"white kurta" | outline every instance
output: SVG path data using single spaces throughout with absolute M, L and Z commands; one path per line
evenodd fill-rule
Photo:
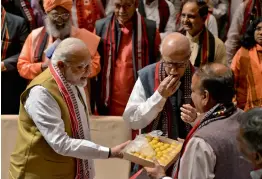
M 123 114 L 123 118 L 129 125 L 132 129 L 142 129 L 149 125 L 157 116 L 163 109 L 164 106 L 166 101 L 166 98 L 162 97 L 156 89 L 156 92 L 149 98 L 147 98 L 141 81 L 139 77 L 134 86 L 131 94 Z
M 41 86 L 36 86 L 31 89 L 24 105 L 25 109 L 36 125 L 40 132 L 52 149 L 60 155 L 89 160 L 89 168 L 91 179 L 95 176 L 94 169 L 93 159 L 103 159 L 108 158 L 109 152 L 109 148 L 98 145 L 90 141 L 90 132 L 88 120 L 87 112 L 85 112 L 84 106 L 81 102 L 77 94 L 76 86 L 71 86 L 77 100 L 78 105 L 84 132 L 85 139 L 78 139 L 70 138 L 65 131 L 64 123 L 61 117 L 61 111 L 59 106 L 56 101 L 48 91 L 48 90 Z M 83 88 L 78 87 L 83 98 L 85 102 L 86 97 Z
M 159 28 L 160 20 L 159 12 L 158 7 L 158 0 L 154 0 L 151 4 L 147 5 L 145 0 L 143 0 L 146 16 L 146 18 L 152 20 L 156 22 L 157 28 Z M 166 0 L 165 0 L 169 7 L 170 15 L 164 31 L 165 31 L 164 33 L 160 33 L 161 39 L 162 39 L 168 34 L 175 31 L 175 10 L 174 5 L 170 2 Z

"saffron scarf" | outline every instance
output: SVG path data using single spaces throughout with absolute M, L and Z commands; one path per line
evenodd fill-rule
M 9 34 L 6 20 L 5 16 L 6 18 L 6 12 L 4 8 L 2 6 L 1 11 L 2 11 L 1 14 L 1 61 L 2 61 L 6 58 L 6 54 L 9 44 Z
M 104 65 L 102 73 L 102 98 L 105 106 L 109 106 L 110 102 L 110 98 L 112 83 L 111 85 L 112 79 L 112 74 L 114 74 L 115 60 L 116 62 L 118 51 L 118 47 L 120 43 L 121 39 L 121 31 L 118 23 L 116 18 L 113 13 L 110 22 L 107 28 L 104 39 L 105 39 L 104 46 Z M 143 17 L 137 12 L 132 19 L 133 23 L 132 38 L 132 50 L 133 70 L 135 79 L 137 79 L 137 71 L 149 64 L 148 43 L 146 28 L 145 22 Z
M 161 33 L 165 32 L 165 28 L 167 24 L 170 14 L 169 6 L 168 5 L 166 1 L 167 0 L 158 0 L 158 7 L 159 17 L 160 19 L 159 28 L 158 28 L 160 33 Z M 142 16 L 146 18 L 145 8 L 144 5 L 143 0 L 140 0 L 139 3 L 138 8 L 139 12 Z
M 52 64 L 49 65 L 50 71 L 58 86 L 60 92 L 63 98 L 67 105 L 69 112 L 70 116 L 71 128 L 73 136 L 73 138 L 78 139 L 85 139 L 83 130 L 84 130 L 82 125 L 81 120 L 80 114 L 76 98 L 69 84 L 63 76 L 61 72 L 57 66 Z M 87 179 L 89 178 L 89 174 L 88 165 L 89 165 L 88 160 L 76 159 L 77 168 L 76 172 L 77 171 L 75 179 Z
M 176 117 L 172 115 L 173 110 L 172 107 L 170 100 L 167 100 L 163 109 L 161 113 L 156 117 L 151 124 L 147 126 L 147 127 L 142 131 L 147 133 L 158 129 L 159 123 L 161 120 L 161 129 L 163 133 L 163 137 L 164 136 L 171 138 L 172 138 L 171 134 L 171 130 L 175 129 L 172 129 L 171 120 L 175 121 L 179 121 L 174 119 Z M 182 104 L 189 104 L 192 102 L 191 99 L 191 90 L 190 86 L 191 84 L 191 80 L 194 72 L 194 68 L 189 62 L 189 65 L 186 70 L 180 87 L 183 93 L 182 100 Z M 158 88 L 160 84 L 167 76 L 167 75 L 163 66 L 163 62 L 159 61 L 156 65 L 155 74 L 154 90 L 155 92 Z M 192 128 L 188 126 L 190 125 L 186 125 L 186 130 L 188 133 L 190 128 L 191 129 Z
M 249 0 L 246 5 L 244 13 L 244 20 L 243 25 L 241 30 L 241 34 L 243 34 L 247 31 L 246 30 L 251 22 L 262 15 L 261 8 L 262 5 L 259 0 Z
M 233 114 L 236 110 L 235 104 L 231 103 L 227 105 L 222 104 L 218 104 L 216 105 L 212 108 L 205 114 L 203 119 L 198 121 L 195 125 L 191 130 L 187 136 L 184 142 L 181 150 L 180 157 L 178 162 L 177 169 L 175 174 L 174 179 L 178 179 L 178 177 L 180 166 L 180 162 L 183 155 L 185 151 L 186 147 L 188 143 L 195 133 L 196 131 L 209 124 L 213 122 L 218 120 L 222 120 L 227 118 Z M 220 112 L 218 112 L 222 110 L 224 111 L 222 115 Z

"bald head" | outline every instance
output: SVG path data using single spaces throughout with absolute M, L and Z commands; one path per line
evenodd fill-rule
M 173 61 L 171 60 L 173 59 L 177 61 L 182 61 L 189 60 L 189 59 L 191 52 L 190 47 L 190 43 L 186 36 L 176 32 L 175 32 L 166 36 L 162 42 L 160 48 L 161 55 L 169 61 Z
M 75 38 L 67 38 L 60 43 L 55 50 L 52 57 L 52 63 L 55 64 L 59 61 L 67 62 L 71 62 L 73 63 L 83 59 L 87 59 L 87 57 L 90 61 L 91 57 L 90 53 L 85 43 L 79 39 Z

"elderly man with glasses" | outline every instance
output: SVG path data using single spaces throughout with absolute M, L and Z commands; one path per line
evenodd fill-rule
M 132 129 L 141 129 L 141 133 L 146 133 L 155 130 L 162 130 L 164 136 L 175 139 L 178 138 L 185 138 L 189 128 L 182 120 L 196 119 L 197 115 L 196 110 L 191 105 L 191 90 L 190 88 L 192 76 L 194 69 L 189 60 L 191 52 L 189 40 L 183 35 L 179 33 L 171 33 L 165 37 L 160 47 L 161 56 L 162 56 L 160 61 L 146 67 L 139 71 L 139 77 L 134 87 L 126 107 L 123 117 L 128 123 Z
M 72 6 L 72 0 L 44 0 L 43 5 L 44 5 L 44 9 L 47 14 L 45 21 L 45 26 L 34 30 L 31 33 L 28 37 L 24 45 L 18 60 L 18 64 L 17 65 L 20 76 L 26 79 L 31 80 L 33 79 L 48 67 L 49 60 L 44 53 L 45 49 L 50 48 L 52 49 L 55 45 L 52 46 L 56 40 L 60 41 L 66 38 L 71 37 L 77 38 L 83 41 L 87 46 L 90 52 L 92 60 L 90 65 L 91 67 L 91 72 L 89 76 L 90 78 L 98 74 L 100 70 L 100 56 L 97 51 L 98 44 L 101 38 L 84 29 L 80 29 L 72 26 L 71 18 L 70 18 Z

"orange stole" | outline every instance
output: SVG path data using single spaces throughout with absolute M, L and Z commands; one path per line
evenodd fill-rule
M 111 103 L 109 107 L 109 115 L 111 115 L 122 116 L 124 111 L 130 95 L 132 91 L 135 81 L 133 73 L 132 52 L 132 23 L 126 25 L 126 27 L 121 27 L 121 40 L 119 46 L 118 55 L 117 59 L 115 63 L 115 70 L 112 77 L 113 83 L 112 81 Z
M 238 103 L 238 107 L 243 109 L 246 111 L 256 106 L 258 106 L 262 107 L 262 72 L 262 48 L 260 45 L 256 45 L 256 46 L 249 50 L 249 51 L 245 49 L 242 47 L 237 53 L 234 58 L 231 66 L 234 73 L 236 83 L 236 87 L 237 93 L 236 98 Z

